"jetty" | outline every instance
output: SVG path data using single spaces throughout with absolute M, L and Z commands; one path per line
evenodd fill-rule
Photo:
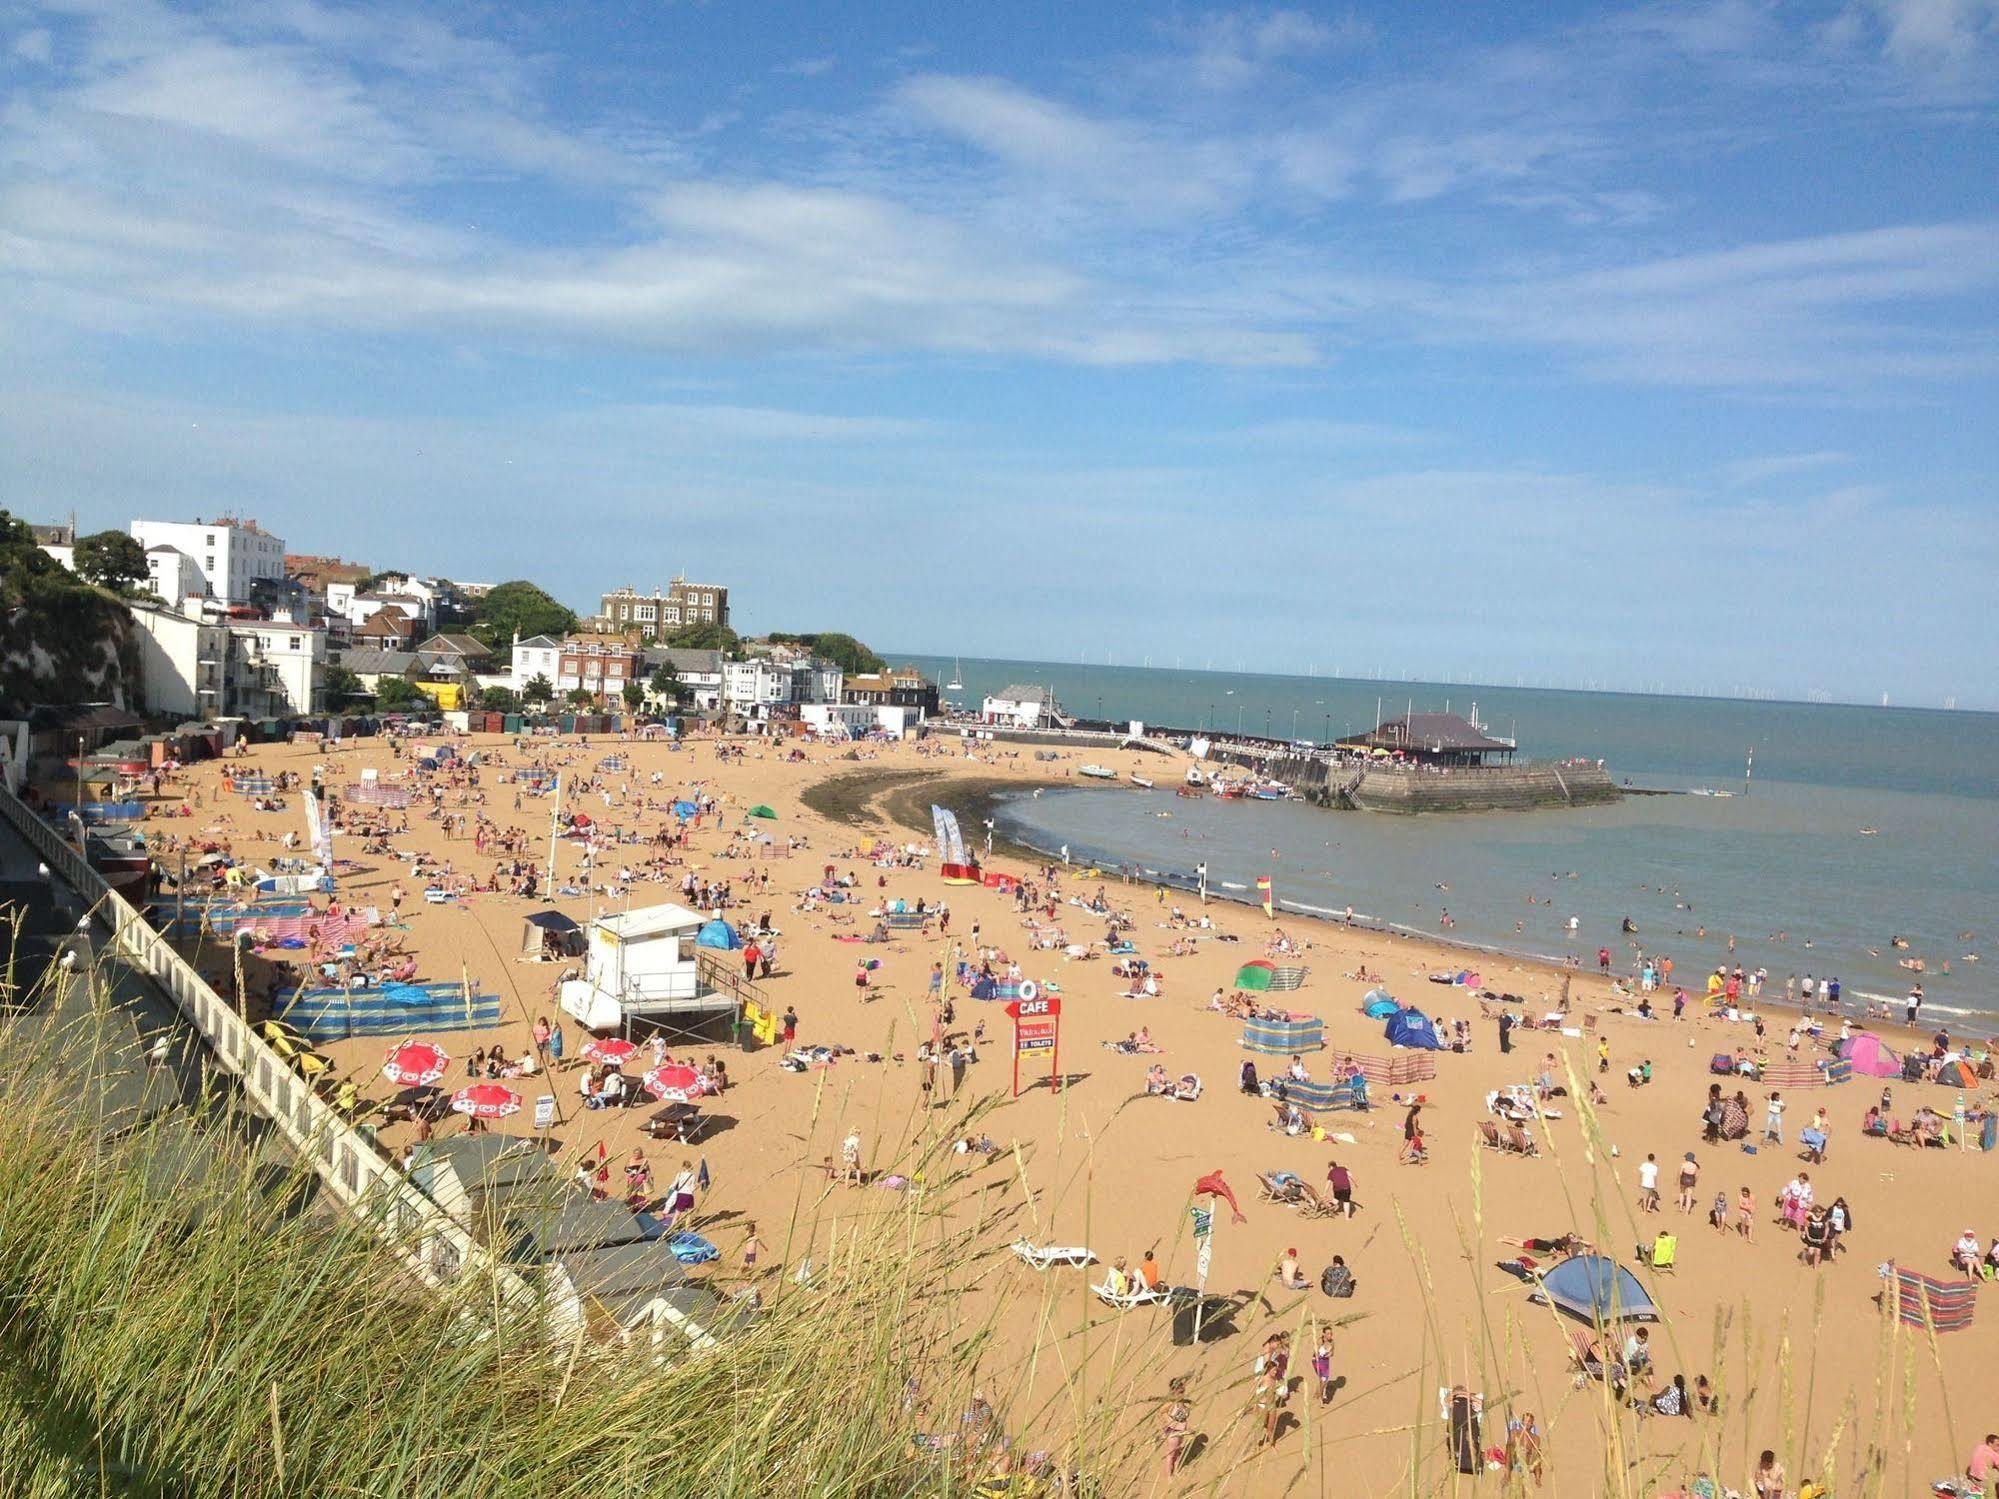
M 1329 809 L 1403 814 L 1537 809 L 1600 805 L 1618 801 L 1622 794 L 1601 760 L 1575 758 L 1556 761 L 1520 761 L 1516 740 L 1494 736 L 1476 720 L 1476 707 L 1471 718 L 1447 713 L 1411 713 L 1379 721 L 1374 729 L 1318 750 L 1276 743 L 1195 741 L 1200 758 L 1257 770 L 1294 788 L 1306 799 Z

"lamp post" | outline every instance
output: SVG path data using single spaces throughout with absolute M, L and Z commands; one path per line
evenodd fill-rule
M 75 806 L 78 851 L 87 856 L 87 843 L 82 812 L 84 803 L 83 796 L 84 759 L 86 738 L 79 733 L 78 742 Z

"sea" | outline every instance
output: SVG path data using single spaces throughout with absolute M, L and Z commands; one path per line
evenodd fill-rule
M 1676 979 L 1697 980 L 1717 963 L 1764 969 L 1779 994 L 1787 977 L 1839 978 L 1847 1001 L 1900 1000 L 1920 981 L 1926 1022 L 1969 1016 L 1968 1029 L 1999 1026 L 1999 715 L 1994 713 L 919 656 L 906 657 L 940 682 L 963 681 L 947 698 L 970 706 L 1014 683 L 1046 685 L 1075 716 L 1318 742 L 1362 731 L 1405 710 L 1475 712 L 1493 734 L 1518 739 L 1522 758 L 1601 758 L 1620 784 L 1677 794 L 1629 797 L 1610 807 L 1409 817 L 1328 811 L 1301 803 L 1176 798 L 1168 776 L 1154 792 L 1089 785 L 1007 797 L 994 816 L 1004 836 L 1024 845 L 1183 884 L 1205 862 L 1212 894 L 1249 901 L 1264 875 L 1285 911 L 1342 915 L 1467 945 L 1469 968 L 1480 950 L 1561 962 L 1609 947 L 1624 970 L 1637 952 L 1674 957 Z

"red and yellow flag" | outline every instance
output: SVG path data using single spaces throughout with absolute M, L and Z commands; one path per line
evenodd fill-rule
M 1267 875 L 1257 878 L 1256 887 L 1261 897 L 1263 909 L 1267 918 L 1274 917 L 1274 899 L 1273 878 Z

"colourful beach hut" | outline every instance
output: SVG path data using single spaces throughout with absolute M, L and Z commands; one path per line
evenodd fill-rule
M 1850 1064 L 1854 1072 L 1871 1077 L 1900 1077 L 1903 1069 L 1901 1060 L 1879 1037 L 1872 1034 L 1856 1035 L 1841 1043 L 1839 1049 L 1840 1058 Z
M 1422 1011 L 1406 1007 L 1388 1018 L 1385 1028 L 1386 1039 L 1393 1046 L 1412 1049 L 1441 1050 L 1443 1046 L 1432 1021 Z
M 1246 1050 L 1264 1054 L 1293 1055 L 1310 1050 L 1322 1049 L 1325 1044 L 1323 1022 L 1318 1016 L 1280 1020 L 1251 1020 L 1246 1022 L 1239 1044 Z
M 1594 1325 L 1626 1320 L 1659 1321 L 1658 1307 L 1631 1271 L 1609 1258 L 1596 1255 L 1578 1255 L 1562 1262 L 1541 1276 L 1531 1300 L 1550 1305 Z

